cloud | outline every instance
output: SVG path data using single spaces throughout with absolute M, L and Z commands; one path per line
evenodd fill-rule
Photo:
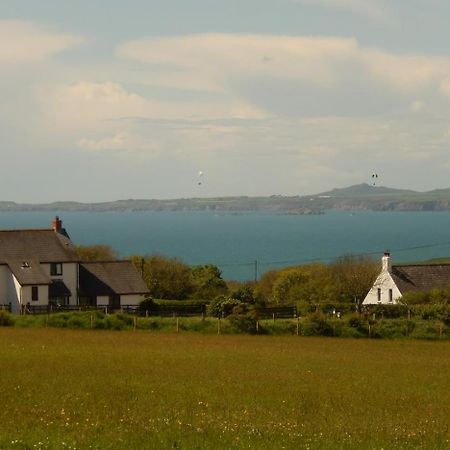
M 201 119 L 206 118 L 260 117 L 264 113 L 238 99 L 232 98 L 211 100 L 206 102 L 196 101 L 169 100 L 163 101 L 145 97 L 128 91 L 120 83 L 84 81 L 67 85 L 60 85 L 56 87 L 41 87 L 37 94 L 42 107 L 42 113 L 52 125 L 57 123 L 62 127 L 73 130 L 104 129 L 112 126 L 110 121 L 131 118 L 170 120 L 177 119 Z
M 6 64 L 11 65 L 31 63 L 43 60 L 52 55 L 68 49 L 80 44 L 83 40 L 81 37 L 65 33 L 59 33 L 33 23 L 24 21 L 4 20 L 0 20 L 0 64 Z
M 199 34 L 175 37 L 146 38 L 130 41 L 120 46 L 117 53 L 120 57 L 144 63 L 152 74 L 151 81 L 155 85 L 181 89 L 204 86 L 204 90 L 230 94 L 238 87 L 247 84 L 254 86 L 267 81 L 273 85 L 290 82 L 319 89 L 327 96 L 331 90 L 350 90 L 356 85 L 369 92 L 377 89 L 386 91 L 388 95 L 410 95 L 421 89 L 434 89 L 437 93 L 441 82 L 450 75 L 450 58 L 418 55 L 399 55 L 378 49 L 361 47 L 355 39 L 344 38 L 235 34 Z M 263 88 L 270 92 L 266 84 Z
M 83 138 L 78 141 L 78 145 L 82 148 L 92 151 L 117 150 L 125 150 L 127 146 L 127 141 L 129 137 L 127 133 L 123 132 L 119 132 L 114 135 L 109 137 L 105 137 L 100 139 L 91 139 Z

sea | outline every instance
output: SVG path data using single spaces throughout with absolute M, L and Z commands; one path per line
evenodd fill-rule
M 265 271 L 292 265 L 316 262 L 331 262 L 344 255 L 350 254 L 359 255 L 366 254 L 378 259 L 386 249 L 391 252 L 393 263 L 413 262 L 450 256 L 450 212 L 351 212 L 333 211 L 320 215 L 295 215 L 256 212 L 240 213 L 221 213 L 209 211 L 139 212 L 91 212 L 38 211 L 34 212 L 0 212 L 0 229 L 50 228 L 53 217 L 58 215 L 75 245 L 105 244 L 111 246 L 123 259 L 133 255 L 160 255 L 176 258 L 190 265 L 215 264 L 220 268 L 224 279 L 241 281 L 258 279 Z

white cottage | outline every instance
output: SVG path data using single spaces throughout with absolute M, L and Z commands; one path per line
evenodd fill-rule
M 382 269 L 375 282 L 363 301 L 362 305 L 379 304 L 396 304 L 403 295 L 408 292 L 425 292 L 434 289 L 442 289 L 450 286 L 450 264 L 421 264 L 399 265 L 391 265 L 390 252 L 385 252 L 382 258 Z
M 0 230 L 0 304 L 9 307 L 14 314 L 26 308 L 62 305 L 80 305 L 80 293 L 89 297 L 88 304 L 95 306 L 106 305 L 116 308 L 126 305 L 136 305 L 149 294 L 147 287 L 139 274 L 129 261 L 122 261 L 87 263 L 80 263 L 75 248 L 66 231 L 62 226 L 62 221 L 56 216 L 50 229 L 10 230 Z
M 8 230 L 0 230 L 0 304 L 10 305 L 12 312 L 18 312 L 26 305 L 42 306 L 54 303 L 77 305 L 78 271 L 78 258 L 73 245 L 69 238 L 58 217 L 52 223 L 52 229 Z

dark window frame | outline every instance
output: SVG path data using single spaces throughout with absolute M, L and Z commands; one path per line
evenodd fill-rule
M 32 286 L 31 289 L 31 301 L 39 301 L 39 287 L 37 286 Z
M 61 276 L 63 273 L 63 264 L 61 263 L 51 263 L 50 266 L 50 275 L 53 276 Z
M 381 303 L 381 298 L 382 292 L 381 288 L 378 288 L 377 291 L 377 299 L 378 303 Z

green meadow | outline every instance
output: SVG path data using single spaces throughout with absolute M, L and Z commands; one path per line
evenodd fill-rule
M 0 449 L 344 449 L 450 449 L 450 341 L 344 339 L 290 336 L 215 335 L 208 334 L 5 327 L 0 329 Z

